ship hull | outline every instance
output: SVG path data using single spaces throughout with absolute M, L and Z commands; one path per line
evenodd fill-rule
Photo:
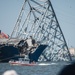
M 0 46 L 0 62 L 10 62 L 8 61 L 12 59 L 17 60 L 20 56 L 19 57 L 20 54 L 19 49 L 14 47 L 15 46 L 6 46 L 2 45 L 4 46 Z

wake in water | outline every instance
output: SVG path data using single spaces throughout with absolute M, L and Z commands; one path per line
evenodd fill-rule
M 47 65 L 45 66 L 50 65 L 58 65 L 58 63 L 41 63 L 37 65 Z

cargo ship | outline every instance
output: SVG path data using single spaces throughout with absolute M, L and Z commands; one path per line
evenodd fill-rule
M 0 45 L 0 62 L 9 62 L 11 60 L 15 60 L 15 61 L 19 59 L 20 58 L 25 58 L 26 54 L 28 56 L 28 60 L 30 63 L 34 61 L 37 62 L 44 49 L 45 49 L 47 45 L 37 43 L 32 37 L 31 35 L 30 38 L 24 39 L 10 39 L 9 41 L 9 38 L 1 38 L 0 41 L 1 42 Z

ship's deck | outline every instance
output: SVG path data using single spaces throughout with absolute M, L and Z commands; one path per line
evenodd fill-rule
M 12 38 L 10 39 L 9 39 L 4 38 L 0 39 L 0 44 L 4 44 L 8 43 L 11 44 L 17 44 L 21 39 Z

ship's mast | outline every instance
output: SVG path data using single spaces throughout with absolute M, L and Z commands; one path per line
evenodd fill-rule
M 47 44 L 48 46 L 43 52 L 40 57 L 39 60 L 50 61 L 55 61 L 62 60 L 67 61 L 71 60 L 70 54 L 68 48 L 67 44 L 62 31 L 58 21 L 52 5 L 50 0 L 25 0 L 25 1 L 22 8 L 19 16 L 16 23 L 12 33 L 11 36 L 12 37 L 14 37 L 24 39 L 30 36 L 34 36 L 32 37 L 36 39 L 34 40 L 41 42 L 39 43 Z

